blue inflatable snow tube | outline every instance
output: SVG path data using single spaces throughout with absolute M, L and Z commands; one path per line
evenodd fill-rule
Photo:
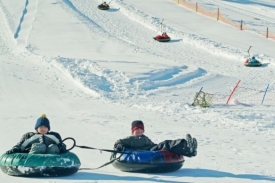
M 122 171 L 129 172 L 155 173 L 170 172 L 175 171 L 179 169 L 183 166 L 184 161 L 185 161 L 183 156 L 171 152 L 165 151 L 135 151 L 127 150 L 122 154 L 114 154 L 111 156 L 111 160 L 115 160 L 112 164 L 114 167 Z

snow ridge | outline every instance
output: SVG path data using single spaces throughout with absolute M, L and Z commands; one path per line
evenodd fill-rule
M 23 11 L 23 13 L 20 19 L 20 22 L 18 26 L 14 35 L 14 37 L 17 41 L 17 46 L 20 48 L 24 48 L 26 47 L 28 43 L 27 42 L 30 32 L 32 28 L 32 22 L 34 21 L 36 12 L 37 12 L 37 8 L 38 0 L 26 0 L 25 7 Z

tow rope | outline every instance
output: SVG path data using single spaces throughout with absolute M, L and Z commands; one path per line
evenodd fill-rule
M 75 147 L 81 148 L 94 150 L 98 150 L 102 152 L 102 151 L 114 153 L 112 156 L 114 157 L 118 152 L 120 155 L 119 157 L 115 158 L 108 162 L 96 168 L 81 168 L 78 170 L 94 170 L 99 169 L 112 163 L 115 161 L 120 159 L 123 154 L 136 154 L 134 153 L 133 153 L 121 151 L 106 149 L 102 149 L 86 146 L 82 146 L 76 145 L 76 143 L 75 139 L 71 137 L 69 137 L 65 138 L 62 142 L 63 142 L 67 140 L 72 140 L 73 142 L 73 146 L 70 148 L 66 150 L 69 151 L 73 149 Z

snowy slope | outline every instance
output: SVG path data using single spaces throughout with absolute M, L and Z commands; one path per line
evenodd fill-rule
M 275 100 L 267 96 L 266 102 L 270 105 L 250 105 L 262 100 L 258 92 L 264 90 L 267 84 L 270 84 L 271 97 L 274 89 L 275 42 L 252 31 L 241 31 L 188 10 L 170 0 L 150 0 L 145 2 L 136 0 L 111 0 L 111 9 L 107 11 L 98 11 L 97 6 L 102 1 L 74 0 L 54 0 L 42 1 L 34 0 L 18 1 L 0 0 L 0 7 L 0 98 L 1 104 L 0 142 L 3 153 L 17 143 L 23 133 L 33 130 L 35 121 L 41 113 L 46 113 L 51 121 L 52 130 L 60 133 L 63 138 L 71 136 L 75 138 L 78 145 L 85 145 L 99 148 L 112 149 L 114 141 L 130 134 L 130 122 L 136 119 L 144 120 L 146 133 L 155 143 L 167 139 L 184 138 L 186 133 L 190 133 L 199 140 L 199 150 L 197 158 L 186 159 L 184 167 L 178 171 L 166 174 L 134 174 L 121 172 L 110 165 L 95 171 L 80 171 L 76 174 L 68 177 L 40 179 L 25 179 L 8 176 L 1 172 L 0 179 L 6 182 L 34 183 L 45 182 L 127 182 L 131 181 L 150 182 L 273 182 L 275 178 L 273 170 L 274 134 L 274 112 Z M 226 8 L 226 16 L 234 18 L 237 10 L 242 18 L 251 16 L 255 9 L 263 10 L 256 14 L 255 25 L 266 26 L 266 21 L 270 27 L 275 23 L 273 18 L 274 2 L 270 0 L 262 1 L 256 4 L 246 2 L 253 2 L 243 0 L 243 4 L 229 1 L 213 1 L 210 7 L 219 6 Z M 83 167 L 96 167 L 103 164 L 109 160 L 109 153 L 74 148 L 73 150 L 80 158 Z M 214 106 L 206 109 L 190 107 L 194 94 L 201 88 L 215 95 Z M 228 95 L 240 79 L 241 87 L 248 88 L 237 97 L 242 103 L 225 105 Z M 262 68 L 244 68 L 243 63 L 247 56 L 247 48 L 252 45 L 251 53 L 264 63 Z M 173 41 L 162 44 L 151 39 L 159 32 L 162 19 L 164 19 L 163 28 L 171 37 Z M 204 0 L 198 2 L 210 5 Z M 156 5 L 161 8 L 152 8 Z

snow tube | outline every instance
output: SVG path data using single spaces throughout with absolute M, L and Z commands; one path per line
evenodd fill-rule
M 169 42 L 171 40 L 170 37 L 166 38 L 163 37 L 159 38 L 154 37 L 155 40 L 161 42 Z
M 259 61 L 255 59 L 252 60 L 248 59 L 244 62 L 244 64 L 245 66 L 250 67 L 258 67 L 262 66 L 262 63 Z
M 44 177 L 61 176 L 65 176 L 73 174 L 77 172 L 81 164 L 79 158 L 75 154 L 70 152 L 59 154 L 31 154 L 25 153 L 3 154 L 0 158 L 0 167 L 3 172 L 7 174 L 12 176 L 35 177 Z
M 128 154 L 114 154 L 111 156 L 111 160 L 117 159 L 112 163 L 114 167 L 122 171 L 127 172 L 131 172 L 152 173 L 159 173 L 176 171 L 182 167 L 184 162 L 185 161 L 183 156 L 171 152 L 165 151 L 135 151 L 127 150 L 123 152 Z
M 98 5 L 98 9 L 103 10 L 108 10 L 110 8 L 109 5 L 105 6 L 103 4 L 99 4 L 101 5 Z

